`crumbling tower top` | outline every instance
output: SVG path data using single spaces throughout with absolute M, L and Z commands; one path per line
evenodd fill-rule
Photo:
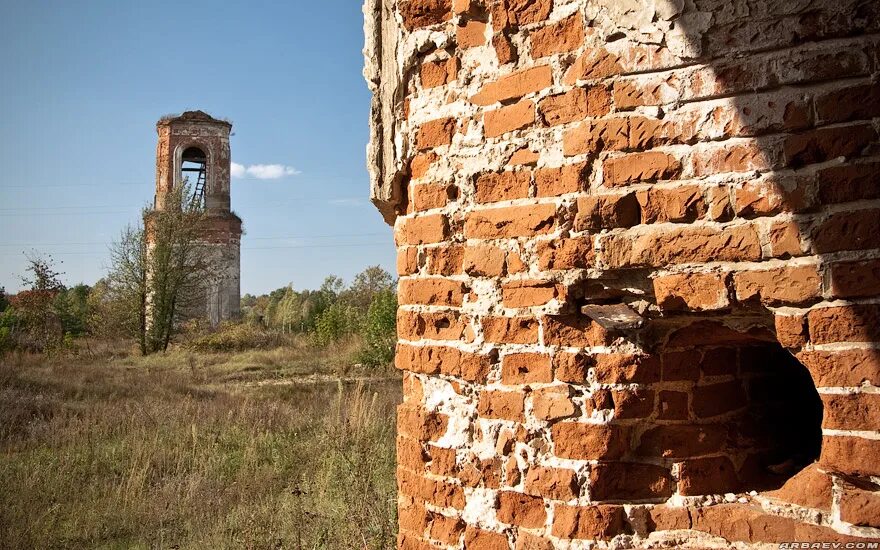
M 158 142 L 157 151 L 156 208 L 162 210 L 165 205 L 165 197 L 169 191 L 186 180 L 192 185 L 196 200 L 211 214 L 222 214 L 230 211 L 230 146 L 229 141 L 232 125 L 229 121 L 217 119 L 202 111 L 185 111 L 181 115 L 163 117 L 157 123 Z

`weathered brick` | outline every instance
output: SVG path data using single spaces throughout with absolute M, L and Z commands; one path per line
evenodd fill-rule
M 404 0 L 399 3 L 398 8 L 403 19 L 404 25 L 408 31 L 416 28 L 438 24 L 446 21 L 451 18 L 451 6 L 452 0 Z
M 559 457 L 580 460 L 614 460 L 623 456 L 630 448 L 630 435 L 629 430 L 626 426 L 589 424 L 573 422 L 560 422 L 551 427 L 551 438 L 554 444 L 554 454 Z
M 514 72 L 495 81 L 484 85 L 478 94 L 471 98 L 472 102 L 478 105 L 486 106 L 491 104 L 520 98 L 528 94 L 540 91 L 552 85 L 552 73 L 549 64 L 535 67 Z
M 524 421 L 524 393 L 513 391 L 495 391 L 485 390 L 480 393 L 478 405 L 478 414 L 484 418 L 501 419 L 522 422 Z
M 611 540 L 615 536 L 626 532 L 626 515 L 623 507 L 610 505 L 596 505 L 580 507 L 559 504 L 554 507 L 552 530 L 553 536 L 565 539 Z
M 548 197 L 583 191 L 586 185 L 586 180 L 589 174 L 589 166 L 585 164 L 577 164 L 556 168 L 546 168 L 540 169 L 535 172 L 536 193 L 538 197 Z
M 467 320 L 463 317 L 456 313 L 439 313 L 415 312 L 399 309 L 397 316 L 398 337 L 407 340 L 431 339 L 436 340 L 456 340 L 464 337 L 467 327 Z
M 435 441 L 442 437 L 446 431 L 448 423 L 448 417 L 442 414 L 428 411 L 419 407 L 415 407 L 407 404 L 400 404 L 397 410 L 397 433 L 404 436 L 410 437 L 419 441 Z
M 396 264 L 398 276 L 404 276 L 413 274 L 417 272 L 419 268 L 418 263 L 418 247 L 400 246 L 402 247 L 398 247 Z
M 838 342 L 867 342 L 880 341 L 880 304 L 865 304 L 848 306 L 821 308 L 810 311 L 807 317 L 811 341 L 815 344 L 822 344 Z
M 880 350 L 870 349 L 852 349 L 850 350 L 816 351 L 800 352 L 797 356 L 799 360 L 809 371 L 817 387 L 855 387 L 866 383 L 876 386 L 880 386 Z
M 754 301 L 772 305 L 785 304 L 799 304 L 819 298 L 821 290 L 821 278 L 816 266 L 787 267 L 758 271 L 744 271 L 735 273 L 733 279 L 737 300 L 741 302 Z
M 539 419 L 549 421 L 568 417 L 573 415 L 577 410 L 571 398 L 571 391 L 570 386 L 551 386 L 536 389 L 532 393 L 533 414 Z
M 708 385 L 698 385 L 694 390 L 692 397 L 692 410 L 697 418 L 709 418 L 723 414 L 746 407 L 748 402 L 741 380 L 732 380 Z
M 568 85 L 573 85 L 579 80 L 596 80 L 619 74 L 622 70 L 618 57 L 604 49 L 600 48 L 590 48 L 580 55 L 567 71 L 564 77 L 564 83 Z
M 553 377 L 551 359 L 549 355 L 538 353 L 515 353 L 506 355 L 502 359 L 502 383 L 509 385 L 552 382 Z
M 475 200 L 480 203 L 488 203 L 528 197 L 531 174 L 527 171 L 503 171 L 505 172 L 482 174 L 475 180 Z
M 428 272 L 433 275 L 439 275 L 448 276 L 462 273 L 464 253 L 464 247 L 460 245 L 452 245 L 448 246 L 437 246 L 424 249 L 424 255 L 427 261 Z
M 612 398 L 614 406 L 614 419 L 622 419 L 646 418 L 652 415 L 655 405 L 655 394 L 653 390 L 639 388 L 634 389 L 620 390 L 611 391 Z
M 535 318 L 529 317 L 484 317 L 482 321 L 483 335 L 486 341 L 497 343 L 519 343 L 523 344 L 532 343 L 537 343 L 538 339 L 538 322 Z
M 504 0 L 506 1 L 493 3 L 491 10 L 493 25 L 500 29 L 512 26 L 526 25 L 543 21 L 547 19 L 552 9 L 552 0 Z
M 586 382 L 587 372 L 592 363 L 590 359 L 587 355 L 580 353 L 559 352 L 553 358 L 555 378 L 563 382 L 578 383 Z
M 833 298 L 844 298 L 867 297 L 880 295 L 880 260 L 875 260 L 847 262 L 836 262 L 830 264 L 830 288 Z
M 577 269 L 585 269 L 591 267 L 595 264 L 595 253 L 592 240 L 589 236 L 584 238 L 558 239 L 539 242 L 537 247 L 538 261 L 538 268 L 543 271 L 550 270 Z
M 707 210 L 701 189 L 695 186 L 685 186 L 672 189 L 660 189 L 656 188 L 645 191 L 640 191 L 637 195 L 641 210 L 642 223 L 682 222 L 692 222 L 702 218 L 706 214 Z
M 589 347 L 605 345 L 609 341 L 610 337 L 607 331 L 597 323 L 586 317 L 577 315 L 569 316 L 548 316 L 543 318 L 545 344 L 554 345 L 581 346 Z
M 845 485 L 840 501 L 840 511 L 841 519 L 846 522 L 854 525 L 866 527 L 880 528 L 880 493 L 863 489 L 850 485 Z
M 673 179 L 677 178 L 681 173 L 681 164 L 676 158 L 669 154 L 660 152 L 644 152 L 609 158 L 603 163 L 603 184 L 612 187 L 627 185 L 634 183 Z
M 407 244 L 414 245 L 436 243 L 441 242 L 449 238 L 449 225 L 447 217 L 441 214 L 433 214 L 420 216 L 413 218 L 405 218 L 399 221 L 396 233 L 396 239 L 399 244 Z
M 599 354 L 594 357 L 596 381 L 603 384 L 652 383 L 660 380 L 660 363 L 655 357 L 644 355 L 637 355 L 614 353 L 612 354 Z
M 713 494 L 723 494 L 738 491 L 740 483 L 734 466 L 728 457 L 709 457 L 686 460 L 679 465 L 679 493 L 686 496 Z
M 508 538 L 501 534 L 471 526 L 466 527 L 464 539 L 464 548 L 471 550 L 505 550 L 509 548 Z
M 705 425 L 680 424 L 676 425 L 663 425 L 650 428 L 641 435 L 640 442 L 636 450 L 636 455 L 643 457 L 660 457 L 673 459 L 686 458 L 708 454 L 717 453 L 723 449 L 727 436 L 726 430 L 717 425 Z
M 521 493 L 509 491 L 500 491 L 498 497 L 498 504 L 497 517 L 502 522 L 527 528 L 538 528 L 543 526 L 546 520 L 546 514 L 543 499 Z
M 680 273 L 654 278 L 653 283 L 657 303 L 661 309 L 668 311 L 709 311 L 727 308 L 730 304 L 724 276 L 718 273 Z
M 563 155 L 572 156 L 584 154 L 597 154 L 606 150 L 620 151 L 629 148 L 629 132 L 630 124 L 628 118 L 608 118 L 604 119 L 587 121 L 573 128 L 566 130 L 563 135 Z
M 456 129 L 456 122 L 454 118 L 444 118 L 426 122 L 420 126 L 416 138 L 417 148 L 421 150 L 429 149 L 450 144 L 455 133 Z
M 475 245 L 466 247 L 464 254 L 463 268 L 466 273 L 473 276 L 499 277 L 505 275 L 506 253 L 503 249 L 489 245 Z
M 486 112 L 484 118 L 485 133 L 487 137 L 497 137 L 509 132 L 526 128 L 535 123 L 535 105 L 533 101 L 529 100 L 522 100 L 517 103 Z
M 628 228 L 640 224 L 640 208 L 635 192 L 622 195 L 593 195 L 578 198 L 577 207 L 577 215 L 575 219 L 575 228 L 579 231 L 594 229 Z
M 412 203 L 414 211 L 420 211 L 443 207 L 457 198 L 457 188 L 453 185 L 423 184 L 414 184 L 411 189 Z
M 539 113 L 544 123 L 549 126 L 554 126 L 569 123 L 589 117 L 599 117 L 607 115 L 611 109 L 611 98 L 606 86 L 592 86 L 585 88 L 577 87 L 567 92 L 546 97 L 539 104 Z
M 821 455 L 819 459 L 819 466 L 823 469 L 854 476 L 875 476 L 880 475 L 880 463 L 873 457 L 880 456 L 880 441 L 853 436 L 823 436 Z
M 739 225 L 719 229 L 711 227 L 694 227 L 656 230 L 632 235 L 624 234 L 612 235 L 602 241 L 604 260 L 609 266 L 618 268 L 642 266 L 651 266 L 664 267 L 671 264 L 698 262 L 733 261 L 753 261 L 761 259 L 762 253 L 759 237 L 752 226 Z
M 524 237 L 547 233 L 554 229 L 556 220 L 556 206 L 551 204 L 542 204 L 531 206 L 512 206 L 474 211 L 468 214 L 465 223 L 465 236 L 469 238 L 496 239 L 501 238 Z
M 474 20 L 470 20 L 456 27 L 456 39 L 460 48 L 469 48 L 484 45 L 486 42 L 486 23 Z
M 535 59 L 558 53 L 574 50 L 582 44 L 584 37 L 584 26 L 580 14 L 576 14 L 556 23 L 548 25 L 530 33 L 531 55 Z
M 400 280 L 398 296 L 401 304 L 415 304 L 449 306 L 458 307 L 462 305 L 463 299 L 468 290 L 462 282 L 441 278 L 426 278 L 412 279 L 408 278 Z
M 591 499 L 600 501 L 611 500 L 625 500 L 664 499 L 670 496 L 674 490 L 674 485 L 669 470 L 663 467 L 654 465 L 630 462 L 603 462 L 590 467 L 589 488 Z
M 880 431 L 880 394 L 858 393 L 856 394 L 822 394 L 821 396 L 824 406 L 824 414 L 823 427 L 828 429 L 845 430 L 875 430 Z
M 838 157 L 852 157 L 857 156 L 872 142 L 877 140 L 877 133 L 871 124 L 860 124 L 844 127 L 820 128 L 789 136 L 786 140 L 784 146 L 785 159 L 788 165 L 795 168 L 805 165 L 823 162 Z
M 421 65 L 420 72 L 421 82 L 423 88 L 431 88 L 447 84 L 456 80 L 459 66 L 459 62 L 457 58 L 449 58 L 451 59 L 428 62 Z
M 565 287 L 552 281 L 536 280 L 515 280 L 502 284 L 502 300 L 505 307 L 512 308 L 532 307 L 545 305 L 553 299 L 565 300 Z
M 821 169 L 817 174 L 819 200 L 825 204 L 832 204 L 880 198 L 880 162 L 859 164 L 848 164 Z
M 525 481 L 525 491 L 532 495 L 553 499 L 566 501 L 576 498 L 580 492 L 576 474 L 573 470 L 561 468 L 535 466 L 529 469 Z
M 813 248 L 818 253 L 826 253 L 847 250 L 857 250 L 873 248 L 877 247 L 877 236 L 880 232 L 880 209 L 866 209 L 832 214 L 822 223 L 817 226 L 813 233 Z

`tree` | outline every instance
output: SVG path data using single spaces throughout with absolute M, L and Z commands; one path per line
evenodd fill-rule
M 204 300 L 206 282 L 210 276 L 210 267 L 199 241 L 205 217 L 192 197 L 191 189 L 185 183 L 172 190 L 166 198 L 165 209 L 160 211 L 144 209 L 144 225 L 130 226 L 123 231 L 120 239 L 111 249 L 111 271 L 108 279 L 112 298 L 123 304 L 125 323 L 130 335 L 136 336 L 143 354 L 166 350 L 182 320 L 197 313 Z
M 391 274 L 384 270 L 379 265 L 371 266 L 356 275 L 348 291 L 349 299 L 350 303 L 362 311 L 366 311 L 370 306 L 375 296 L 380 293 L 385 292 L 393 288 L 395 282 Z
M 363 329 L 364 347 L 361 353 L 360 361 L 366 365 L 375 367 L 387 365 L 393 360 L 396 340 L 396 315 L 398 303 L 396 294 L 390 289 L 375 293 L 369 307 Z
M 8 330 L 7 338 L 14 338 L 16 345 L 37 351 L 46 351 L 57 347 L 63 342 L 64 328 L 55 306 L 55 299 L 65 288 L 60 279 L 62 273 L 56 270 L 54 259 L 50 256 L 45 256 L 35 253 L 26 255 L 28 261 L 27 274 L 21 277 L 22 284 L 27 288 L 14 296 L 10 301 L 12 312 L 8 312 L 14 321 L 6 322 Z
M 9 304 L 4 287 L 0 287 L 0 313 L 6 310 Z

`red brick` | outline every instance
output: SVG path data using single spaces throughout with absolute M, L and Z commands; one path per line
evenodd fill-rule
M 587 371 L 591 364 L 590 358 L 584 354 L 579 354 L 564 352 L 558 352 L 553 359 L 555 376 L 557 380 L 564 382 L 577 383 L 582 383 L 586 381 Z
M 567 92 L 546 97 L 539 104 L 539 113 L 545 125 L 552 126 L 569 123 L 589 117 L 599 117 L 607 115 L 611 109 L 611 98 L 606 86 L 593 86 L 585 88 L 576 87 Z
M 868 209 L 835 213 L 831 215 L 813 231 L 813 247 L 817 253 L 825 253 L 849 250 L 857 250 L 878 248 L 877 237 L 880 232 L 880 209 Z
M 427 260 L 428 268 L 428 272 L 433 275 L 441 275 L 448 276 L 462 273 L 463 267 L 464 247 L 459 245 L 443 246 L 427 248 L 424 251 L 424 255 Z
M 824 93 L 816 98 L 816 109 L 819 119 L 824 122 L 843 122 L 860 119 L 869 119 L 880 116 L 880 87 L 875 83 L 848 87 Z
M 466 247 L 464 255 L 463 268 L 467 274 L 474 276 L 501 277 L 506 273 L 505 266 L 505 261 L 506 253 L 503 249 L 489 245 L 475 245 Z
M 502 358 L 502 383 L 509 385 L 552 382 L 553 378 L 551 358 L 547 354 L 535 353 L 514 353 L 506 355 Z
M 522 392 L 506 391 L 495 391 L 485 390 L 480 393 L 478 405 L 478 414 L 485 418 L 502 419 L 520 422 L 524 422 L 524 396 Z
M 829 475 L 819 470 L 817 464 L 813 463 L 802 470 L 790 479 L 778 490 L 767 492 L 768 496 L 809 508 L 830 510 L 832 503 L 832 481 Z
M 509 132 L 526 128 L 535 123 L 535 105 L 533 101 L 529 100 L 523 100 L 515 104 L 501 107 L 497 109 L 486 112 L 484 118 L 485 133 L 487 137 L 497 137 Z
M 796 168 L 806 165 L 824 162 L 839 157 L 856 157 L 872 142 L 877 140 L 877 134 L 871 124 L 860 124 L 844 127 L 820 128 L 789 136 L 784 143 L 784 152 L 787 165 Z
M 819 465 L 822 469 L 854 476 L 875 476 L 880 475 L 880 465 L 875 457 L 880 456 L 880 440 L 873 440 L 852 436 L 823 436 L 821 454 L 819 461 Z
M 801 352 L 796 356 L 799 360 L 809 371 L 817 387 L 852 387 L 859 386 L 866 382 L 871 385 L 880 386 L 880 350 L 870 349 L 854 349 L 850 350 L 820 351 Z
M 500 78 L 496 81 L 484 85 L 478 94 L 471 98 L 472 102 L 478 105 L 486 106 L 501 101 L 507 101 L 520 98 L 528 94 L 540 91 L 552 85 L 552 73 L 549 64 L 518 71 Z
M 714 384 L 696 386 L 692 398 L 692 408 L 697 418 L 708 418 L 746 407 L 748 402 L 741 381 L 733 380 Z
M 880 431 L 880 394 L 859 393 L 855 394 L 822 394 L 821 397 L 824 404 L 824 412 L 823 429 L 847 430 Z
M 564 83 L 568 85 L 573 85 L 579 80 L 593 80 L 600 79 L 619 74 L 622 70 L 618 57 L 604 49 L 598 48 L 590 48 L 577 58 L 565 74 Z
M 776 315 L 774 318 L 776 336 L 780 344 L 786 347 L 793 348 L 798 348 L 806 344 L 808 336 L 805 317 L 798 315 L 793 315 L 789 316 L 783 315 Z
M 728 457 L 710 457 L 684 461 L 679 468 L 679 493 L 686 496 L 713 494 L 723 494 L 739 491 L 739 480 L 734 466 Z
M 706 214 L 707 210 L 701 189 L 695 186 L 685 186 L 672 189 L 651 189 L 647 191 L 640 191 L 637 196 L 641 209 L 642 223 L 677 222 L 675 223 L 692 222 L 702 218 Z
M 464 296 L 468 291 L 462 282 L 439 278 L 422 278 L 418 279 L 402 279 L 399 283 L 399 300 L 401 304 L 416 304 L 461 307 Z
M 840 500 L 840 511 L 841 519 L 846 522 L 858 526 L 880 528 L 880 493 L 859 488 L 846 484 Z
M 550 316 L 544 317 L 544 336 L 545 344 L 550 345 L 581 346 L 585 347 L 600 346 L 607 344 L 611 338 L 604 328 L 597 323 L 586 317 L 578 315 L 570 316 Z
M 413 274 L 417 272 L 419 268 L 418 261 L 418 247 L 400 246 L 397 251 L 397 272 L 398 276 L 404 276 Z
M 398 9 L 403 19 L 404 25 L 410 31 L 416 28 L 438 24 L 451 19 L 451 0 L 403 0 L 398 4 Z
M 595 253 L 591 237 L 567 239 L 561 238 L 545 241 L 540 241 L 537 246 L 538 262 L 538 267 L 541 271 L 552 270 L 577 269 L 585 269 L 595 266 Z
M 462 352 L 452 347 L 438 346 L 411 346 L 398 343 L 395 364 L 398 369 L 427 374 L 443 374 L 448 376 L 459 377 L 469 381 L 481 383 L 485 382 L 489 370 L 494 362 L 494 356 Z
M 746 271 L 735 273 L 733 279 L 737 300 L 741 302 L 756 301 L 769 305 L 790 304 L 798 304 L 811 301 L 819 298 L 821 290 L 821 278 L 816 265 L 795 267 L 786 267 L 763 271 Z
M 526 147 L 524 147 L 514 152 L 508 160 L 507 163 L 508 166 L 534 166 L 540 158 L 540 153 L 533 151 Z
M 533 413 L 538 419 L 550 421 L 568 417 L 573 415 L 577 410 L 571 398 L 571 390 L 569 386 L 550 386 L 536 389 L 531 393 L 533 409 Z
M 866 200 L 880 198 L 880 162 L 859 164 L 849 164 L 831 167 L 820 170 L 817 175 L 819 188 L 818 192 L 820 201 L 824 204 L 833 204 L 861 200 Z
M 869 297 L 880 295 L 880 260 L 875 260 L 847 262 L 837 262 L 830 264 L 830 285 L 833 298 L 840 298 Z
M 643 266 L 651 266 L 664 267 L 670 264 L 725 261 L 753 261 L 760 260 L 762 256 L 760 240 L 754 228 L 750 226 L 734 226 L 720 229 L 709 227 L 692 227 L 658 230 L 631 235 L 624 233 L 603 238 L 604 261 L 612 268 L 621 268 Z
M 430 167 L 439 157 L 433 151 L 425 153 L 416 154 L 410 162 L 410 174 L 413 179 L 418 179 L 424 176 L 430 168 Z
M 520 493 L 508 491 L 500 491 L 498 497 L 498 509 L 496 515 L 501 522 L 528 528 L 538 528 L 543 526 L 546 520 L 546 514 L 543 499 Z
M 473 526 L 468 526 L 465 531 L 464 546 L 465 550 L 506 550 L 510 547 L 507 538 L 501 534 L 477 528 Z
M 579 231 L 594 229 L 609 229 L 622 227 L 627 228 L 640 224 L 640 207 L 635 193 L 629 193 L 624 195 L 594 195 L 578 198 L 577 207 L 578 211 L 575 221 L 575 228 Z
M 597 154 L 606 150 L 620 151 L 629 148 L 629 132 L 630 124 L 628 118 L 609 118 L 597 120 L 587 121 L 574 128 L 567 129 L 563 135 L 563 156 L 574 156 L 584 154 Z
M 660 380 L 660 365 L 656 358 L 643 355 L 617 354 L 600 354 L 595 356 L 595 373 L 597 382 L 603 384 L 652 383 Z
M 412 206 L 415 211 L 422 211 L 437 208 L 442 208 L 449 202 L 457 199 L 457 188 L 453 185 L 421 184 L 416 184 L 412 186 Z
M 504 33 L 496 33 L 492 39 L 492 45 L 494 50 L 495 50 L 499 65 L 504 65 L 518 59 L 518 53 L 511 41 Z
M 461 25 L 457 26 L 456 31 L 456 37 L 459 47 L 463 49 L 484 45 L 486 41 L 485 35 L 487 24 L 479 21 L 471 20 Z
M 442 414 L 428 411 L 419 407 L 415 407 L 405 404 L 400 404 L 397 410 L 397 430 L 398 434 L 410 437 L 420 441 L 435 441 L 445 434 L 448 423 L 448 417 Z
M 511 26 L 519 26 L 526 25 L 543 21 L 547 19 L 552 9 L 552 0 L 506 0 L 502 2 L 495 2 L 492 6 L 491 10 L 493 25 L 498 29 L 502 29 Z
M 686 420 L 689 418 L 688 397 L 689 393 L 669 390 L 664 390 L 659 392 L 659 411 L 658 418 L 665 420 Z
M 653 280 L 654 291 L 657 303 L 663 311 L 709 311 L 723 309 L 729 307 L 728 293 L 724 276 L 717 273 L 680 273 L 658 277 Z
M 670 497 L 674 489 L 674 485 L 669 470 L 663 467 L 649 464 L 622 462 L 604 462 L 592 466 L 590 470 L 590 478 L 589 492 L 592 500 L 636 500 L 664 498 Z
M 423 123 L 419 128 L 416 140 L 418 149 L 423 150 L 451 144 L 456 128 L 456 122 L 454 118 L 443 118 Z
M 420 71 L 421 82 L 423 88 L 431 88 L 444 85 L 453 81 L 457 78 L 457 74 L 459 62 L 457 58 L 451 58 L 446 60 L 442 60 L 425 63 L 421 66 Z
M 567 501 L 578 497 L 580 492 L 576 474 L 573 470 L 561 468 L 535 466 L 530 468 L 525 480 L 525 491 L 532 495 L 558 500 Z
M 544 168 L 536 171 L 535 175 L 536 193 L 538 197 L 548 197 L 583 191 L 587 184 L 587 178 L 589 174 L 589 166 L 586 164 L 577 164 L 556 168 Z
M 566 539 L 610 540 L 616 536 L 627 532 L 626 525 L 626 515 L 622 506 L 596 505 L 584 507 L 561 505 L 554 506 L 552 529 L 553 536 Z
M 642 434 L 639 445 L 636 451 L 637 455 L 643 457 L 660 457 L 674 459 L 691 457 L 719 452 L 724 446 L 727 436 L 726 430 L 717 425 L 685 425 L 664 425 L 651 428 Z
M 527 171 L 504 171 L 506 172 L 484 174 L 478 177 L 475 182 L 475 200 L 479 203 L 488 203 L 528 197 L 531 174 Z
M 807 315 L 811 340 L 814 344 L 822 344 L 838 342 L 871 342 L 880 341 L 880 304 L 867 304 L 847 306 L 823 308 L 810 311 Z
M 603 167 L 603 184 L 611 187 L 627 185 L 634 183 L 678 178 L 681 172 L 681 164 L 676 158 L 669 154 L 660 152 L 645 152 L 610 158 L 605 161 Z
M 613 460 L 619 458 L 630 449 L 630 435 L 628 427 L 613 425 L 601 425 L 570 422 L 562 422 L 553 425 L 551 429 L 551 438 L 554 444 L 554 454 L 559 457 L 580 460 Z
M 442 313 L 414 312 L 398 309 L 397 322 L 398 334 L 401 339 L 408 340 L 430 339 L 437 340 L 458 340 L 464 336 L 467 328 L 467 320 L 456 313 Z
M 468 214 L 465 223 L 465 238 L 477 238 L 490 239 L 524 237 L 547 233 L 555 229 L 556 215 L 556 206 L 551 204 L 543 204 L 531 206 L 512 206 L 474 211 Z
M 426 215 L 413 218 L 405 218 L 398 221 L 397 236 L 398 244 L 408 244 L 412 245 L 427 244 L 441 242 L 449 238 L 449 225 L 446 216 L 440 214 Z
M 798 223 L 785 221 L 772 224 L 768 232 L 768 238 L 770 246 L 770 252 L 772 256 L 777 258 L 796 257 L 803 255 L 801 239 L 801 230 Z
M 747 142 L 740 144 L 716 146 L 695 152 L 692 160 L 694 175 L 699 177 L 727 173 L 753 172 L 759 170 L 763 171 L 781 167 L 776 153 L 768 147 L 762 147 L 752 142 Z
M 565 302 L 565 288 L 561 285 L 551 281 L 539 280 L 515 280 L 502 284 L 502 298 L 504 307 L 515 308 L 542 306 L 555 299 Z
M 531 51 L 532 58 L 536 59 L 557 53 L 571 51 L 582 45 L 584 38 L 584 27 L 580 14 L 576 14 L 558 22 L 534 31 L 530 33 Z
M 614 419 L 622 419 L 647 418 L 654 412 L 655 395 L 652 390 L 637 388 L 639 389 L 615 390 L 611 392 L 614 405 Z

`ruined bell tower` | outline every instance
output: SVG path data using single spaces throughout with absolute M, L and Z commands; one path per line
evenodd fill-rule
M 230 122 L 216 119 L 202 111 L 188 111 L 178 116 L 164 117 L 157 122 L 158 143 L 157 150 L 155 210 L 164 210 L 169 192 L 186 181 L 192 186 L 195 199 L 206 214 L 205 226 L 200 239 L 213 270 L 212 277 L 205 282 L 204 316 L 215 326 L 221 321 L 238 317 L 240 310 L 240 243 L 242 232 L 242 220 L 230 209 L 230 170 L 231 162 L 229 138 L 232 127 Z

